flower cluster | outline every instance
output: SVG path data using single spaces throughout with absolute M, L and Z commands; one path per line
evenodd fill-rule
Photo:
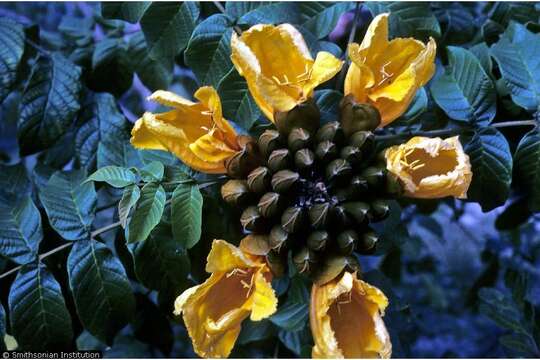
M 231 42 L 233 64 L 246 81 L 250 92 L 262 112 L 277 129 L 267 132 L 258 141 L 238 134 L 223 116 L 219 96 L 212 87 L 202 87 L 194 95 L 199 102 L 195 103 L 165 91 L 158 91 L 149 98 L 173 109 L 161 114 L 145 113 L 133 127 L 131 143 L 138 148 L 168 150 L 195 170 L 207 173 L 227 173 L 232 179 L 221 188 L 224 200 L 238 203 L 251 187 L 263 186 L 267 196 L 260 209 L 255 206 L 241 220 L 243 225 L 254 226 L 261 213 L 274 211 L 282 189 L 298 180 L 299 174 L 282 173 L 268 193 L 268 176 L 275 176 L 286 167 L 286 156 L 293 157 L 298 173 L 311 166 L 310 158 L 318 157 L 324 166 L 325 181 L 331 182 L 341 174 L 345 190 L 354 184 L 347 183 L 355 170 L 360 171 L 370 164 L 356 165 L 355 158 L 361 156 L 366 139 L 373 139 L 372 130 L 388 125 L 406 111 L 418 89 L 426 84 L 434 73 L 436 45 L 432 38 L 427 44 L 408 38 L 388 39 L 388 14 L 381 14 L 373 20 L 361 44 L 349 44 L 348 53 L 351 63 L 346 74 L 340 119 L 319 136 L 319 112 L 313 100 L 314 88 L 336 76 L 344 63 L 328 52 L 319 52 L 314 60 L 301 34 L 291 25 L 256 25 L 239 35 L 233 34 Z M 208 256 L 206 269 L 211 275 L 204 283 L 187 290 L 176 299 L 175 314 L 182 314 L 196 353 L 203 357 L 228 357 L 239 334 L 242 321 L 248 317 L 255 322 L 270 316 L 276 311 L 278 300 L 271 286 L 272 277 L 277 275 L 265 254 L 250 251 L 250 247 L 236 247 L 222 240 L 215 240 Z M 310 307 L 310 324 L 314 342 L 312 355 L 319 358 L 340 357 L 350 358 L 387 357 L 391 356 L 391 341 L 382 319 L 388 300 L 379 289 L 363 281 L 356 268 L 342 267 L 340 271 L 323 281 L 316 281 L 312 288 Z M 419 198 L 465 197 L 472 177 L 469 160 L 457 137 L 447 139 L 415 137 L 406 143 L 388 148 L 378 158 L 385 175 L 395 180 L 404 196 Z M 336 128 L 341 128 L 347 141 L 338 152 L 332 153 Z M 280 137 L 289 146 L 278 153 L 268 149 Z M 267 169 L 275 167 L 267 177 L 259 168 L 263 160 Z M 361 147 L 350 141 L 356 137 L 364 137 Z M 332 167 L 325 159 L 329 153 L 336 162 Z M 318 138 L 316 147 L 305 145 L 314 138 Z M 288 225 L 294 214 L 292 210 L 285 221 Z M 359 183 L 368 179 L 363 175 L 357 178 Z M 248 175 L 253 178 L 252 185 L 246 182 Z

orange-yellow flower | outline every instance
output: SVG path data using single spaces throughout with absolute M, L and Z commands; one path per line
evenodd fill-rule
M 403 114 L 407 109 L 419 88 L 425 85 L 434 74 L 435 67 L 436 43 L 431 37 L 426 46 L 426 44 L 412 38 L 398 38 L 388 41 L 388 14 L 384 13 L 375 17 L 369 27 L 361 44 L 353 43 L 348 46 L 348 53 L 352 62 L 346 76 L 344 90 L 345 95 L 352 94 L 358 103 L 370 103 L 378 109 L 381 115 L 381 126 L 385 126 Z
M 403 185 L 406 196 L 418 198 L 439 198 L 449 196 L 465 198 L 472 178 L 471 166 L 468 155 L 464 151 L 458 137 L 457 136 L 446 139 L 419 137 L 412 138 L 406 143 L 388 148 L 385 152 L 386 161 L 388 170 L 397 176 Z
M 201 357 L 223 358 L 228 357 L 240 332 L 242 321 L 248 317 L 253 321 L 259 321 L 272 315 L 277 309 L 277 298 L 271 286 L 271 273 L 263 257 L 249 255 L 238 248 L 222 240 L 214 240 L 212 247 L 207 259 L 206 271 L 212 275 L 202 284 L 188 289 L 175 300 L 175 315 L 183 314 L 183 318 L 195 351 Z
M 187 165 L 196 170 L 207 173 L 226 173 L 225 161 L 231 157 L 240 150 L 235 131 L 228 121 L 223 118 L 220 97 L 212 87 L 200 87 L 193 96 L 201 102 L 195 103 L 170 92 L 159 90 L 152 94 L 148 99 L 173 108 L 172 110 L 164 113 L 155 114 L 148 112 L 138 119 L 133 128 L 131 142 L 133 146 L 143 149 L 154 149 L 172 152 Z
M 268 119 L 274 122 L 274 112 L 287 112 L 297 105 L 312 97 L 314 89 L 320 84 L 327 81 L 340 71 L 343 62 L 331 54 L 323 51 L 318 53 L 314 61 L 301 34 L 291 24 L 282 24 L 278 26 L 258 24 L 245 31 L 240 37 L 233 33 L 231 42 L 232 52 L 231 59 L 237 70 L 246 80 L 251 94 L 259 107 Z
M 391 354 L 391 342 L 382 318 L 384 311 L 388 304 L 386 296 L 378 289 L 357 278 L 355 273 L 346 272 L 341 276 L 321 286 L 314 284 L 312 288 L 310 310 L 310 322 L 314 343 L 312 358 L 389 358 Z

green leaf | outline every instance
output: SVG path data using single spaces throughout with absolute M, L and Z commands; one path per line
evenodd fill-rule
M 19 264 L 24 264 L 35 260 L 38 252 L 39 245 L 43 237 L 43 233 L 41 223 L 41 215 L 29 195 L 19 200 L 8 201 L 0 196 L 0 255 L 1 255 Z
M 101 13 L 104 18 L 111 19 L 118 19 L 126 21 L 130 23 L 137 23 L 141 18 L 152 2 L 135 2 L 101 2 Z
M 238 345 L 242 345 L 257 341 L 263 340 L 274 336 L 275 332 L 273 327 L 270 321 L 266 320 L 258 321 L 253 321 L 246 319 L 242 324 L 241 332 L 240 333 L 237 342 Z
M 60 286 L 43 263 L 36 264 L 25 264 L 18 274 L 10 289 L 8 300 L 12 332 L 19 345 L 19 350 L 50 351 L 68 348 L 73 336 L 71 318 L 65 303 Z
M 514 157 L 516 180 L 523 188 L 526 192 L 528 199 L 529 210 L 536 212 L 540 211 L 540 132 L 538 129 L 534 129 L 525 135 L 518 144 Z
M 175 241 L 188 249 L 194 246 L 199 240 L 201 235 L 202 217 L 202 212 L 203 200 L 202 195 L 197 185 L 181 184 L 174 190 L 172 197 L 172 230 Z
M 119 97 L 130 88 L 132 84 L 133 74 L 128 56 L 126 44 L 120 39 L 106 38 L 96 43 L 92 58 L 92 75 L 89 80 L 89 85 L 95 92 L 109 92 L 114 94 Z
M 159 223 L 165 207 L 166 195 L 162 186 L 155 183 L 148 183 L 142 188 L 141 195 L 134 213 L 128 226 L 129 232 L 128 239 L 128 243 L 133 243 L 145 240 L 155 226 Z
M 105 182 L 110 185 L 116 188 L 122 188 L 137 182 L 137 177 L 135 173 L 128 169 L 122 167 L 116 166 L 106 166 L 99 169 L 91 175 L 90 175 L 86 181 L 90 181 Z
M 151 57 L 146 41 L 142 32 L 138 32 L 129 39 L 128 50 L 128 56 L 132 70 L 136 72 L 144 85 L 148 87 L 152 92 L 160 89 L 167 89 L 171 82 L 173 75 L 173 68 L 163 62 Z
M 405 126 L 409 127 L 418 122 L 416 121 L 419 120 L 421 115 L 428 109 L 428 97 L 424 87 L 421 87 L 416 93 L 407 111 L 389 126 Z
M 32 190 L 32 185 L 28 177 L 27 170 L 23 163 L 19 163 L 12 165 L 8 165 L 0 164 L 0 195 L 3 193 L 12 195 L 18 197 L 24 196 L 30 194 Z
M 204 85 L 211 85 L 217 88 L 221 80 L 232 68 L 230 43 L 232 31 L 232 21 L 227 16 L 220 14 L 215 14 L 201 22 L 195 29 L 185 52 L 185 62 L 193 71 L 200 83 Z
M 298 5 L 301 20 L 300 25 L 315 35 L 320 39 L 326 37 L 335 27 L 341 15 L 355 7 L 355 2 L 339 2 L 335 3 L 331 2 L 299 2 Z
M 237 23 L 240 25 L 250 25 L 250 26 L 262 23 L 265 24 L 292 23 L 296 24 L 300 23 L 300 16 L 297 3 L 289 2 L 251 2 L 242 4 L 239 2 L 226 2 L 226 13 L 236 18 L 238 18 Z
M 183 2 L 153 2 L 147 10 L 141 20 L 141 27 L 148 46 L 148 51 L 150 57 L 167 65 L 172 64 L 175 56 L 181 52 L 186 46 L 195 27 L 199 14 L 199 7 L 197 3 L 189 1 Z
M 115 334 L 133 318 L 135 311 L 135 299 L 128 279 L 121 263 L 105 245 L 94 240 L 83 240 L 75 243 L 68 257 L 67 266 L 70 287 L 73 294 L 78 315 L 85 329 L 102 341 L 111 344 Z
M 80 110 L 79 97 L 81 86 L 80 81 L 81 69 L 58 53 L 54 53 L 49 57 L 40 57 L 32 68 L 31 74 L 22 95 L 20 106 L 20 115 L 18 125 L 18 137 L 21 155 L 28 155 L 50 147 L 65 134 L 72 123 L 75 115 Z
M 520 354 L 520 357 L 530 358 L 534 358 L 539 355 L 536 349 L 535 350 L 535 345 L 530 336 L 523 334 L 512 334 L 510 335 L 504 335 L 499 338 L 499 342 L 504 346 Z
M 101 93 L 103 94 L 91 94 L 86 100 L 81 111 L 81 121 L 85 122 L 76 133 L 75 140 L 75 144 L 76 158 L 80 164 L 89 169 L 101 168 L 110 165 L 114 165 L 128 167 L 135 164 L 130 160 L 136 151 L 129 143 L 131 125 L 125 118 L 118 108 L 115 98 L 110 94 Z
M 51 225 L 65 240 L 80 240 L 90 238 L 91 227 L 95 214 L 97 198 L 93 183 L 84 183 L 86 176 L 83 170 L 75 170 L 70 172 L 64 172 L 58 171 L 53 174 L 44 188 L 40 190 L 39 196 L 48 216 Z
M 334 121 L 338 120 L 339 108 L 339 104 L 344 95 L 340 92 L 335 90 L 324 89 L 322 90 L 316 90 L 315 93 L 314 98 L 319 108 L 321 115 L 321 120 L 324 124 L 324 122 Z
M 303 329 L 306 325 L 308 317 L 308 303 L 301 303 L 291 302 L 285 304 L 279 308 L 277 312 L 269 318 L 271 322 L 279 327 L 288 331 L 298 331 Z
M 5 351 L 6 347 L 4 342 L 4 338 L 6 334 L 6 314 L 3 306 L 0 302 L 0 351 Z
M 540 104 L 540 59 L 537 55 L 540 51 L 540 34 L 534 34 L 527 30 L 524 26 L 517 23 L 511 23 L 503 35 L 497 43 L 491 46 L 491 54 L 495 59 L 500 69 L 502 77 L 511 94 L 512 100 L 520 106 L 531 112 L 536 112 Z
M 467 144 L 465 148 L 466 153 L 469 155 L 473 174 L 472 181 L 466 196 L 471 200 L 479 203 L 482 207 L 483 211 L 488 211 L 504 204 L 508 197 L 512 180 L 512 157 L 509 145 L 506 139 L 497 129 L 490 127 L 480 129 Z
M 430 4 L 425 2 L 391 2 L 387 3 L 379 2 L 366 2 L 366 5 L 373 15 L 377 15 L 381 13 L 390 12 L 389 23 L 389 31 L 391 38 L 404 37 L 413 37 L 420 40 L 425 41 L 430 37 L 440 38 L 441 32 L 440 26 L 435 16 L 430 9 Z
M 308 344 L 312 343 L 312 341 L 309 332 L 305 329 L 303 330 L 294 332 L 285 330 L 280 330 L 278 333 L 278 337 L 281 342 L 291 351 L 299 357 L 303 357 L 302 354 L 302 348 Z
M 449 3 L 440 2 L 438 3 L 433 3 L 434 12 L 442 28 L 442 39 L 447 44 L 462 44 L 471 40 L 474 36 L 477 29 L 475 25 L 475 14 L 462 4 L 457 2 Z
M 492 81 L 486 73 L 478 60 L 472 53 L 467 50 L 462 48 L 448 46 L 449 65 L 446 69 L 443 75 L 436 78 L 431 85 L 431 90 L 434 100 L 444 111 L 449 117 L 455 120 L 469 122 L 486 125 L 492 121 L 496 113 L 496 94 L 495 87 Z
M 190 268 L 190 258 L 185 248 L 179 242 L 174 240 L 171 229 L 171 226 L 162 222 L 156 226 L 147 239 L 138 243 L 132 251 L 135 269 L 135 274 L 141 283 L 148 288 L 160 291 L 181 291 L 186 284 Z
M 161 162 L 157 161 L 152 161 L 144 166 L 142 169 L 140 169 L 142 179 L 147 182 L 158 181 L 158 182 L 162 180 L 164 173 L 164 166 Z
M 488 76 L 491 76 L 493 67 L 492 61 L 490 56 L 489 47 L 483 42 L 475 45 L 468 49 L 477 57 L 477 58 Z
M 25 34 L 22 26 L 13 20 L 6 17 L 0 17 L 0 103 L 2 103 L 5 98 L 9 93 L 17 78 L 17 69 L 20 61 L 21 61 L 24 50 L 24 46 Z
M 134 184 L 126 187 L 123 192 L 122 197 L 118 205 L 118 214 L 121 225 L 124 229 L 127 225 L 127 222 L 129 214 L 133 206 L 136 204 L 140 197 L 140 190 L 138 186 Z
M 232 68 L 227 75 L 226 74 L 220 82 L 217 90 L 220 96 L 223 110 L 223 114 L 225 118 L 236 123 L 245 130 L 248 131 L 256 120 L 261 116 L 261 112 L 250 93 L 248 88 L 247 83 L 243 77 L 239 75 L 236 69 Z
M 498 290 L 493 288 L 481 288 L 478 293 L 478 295 L 481 301 L 480 307 L 480 311 L 489 317 L 501 327 L 511 330 L 518 333 L 527 333 L 521 322 L 522 318 L 521 313 L 510 299 Z

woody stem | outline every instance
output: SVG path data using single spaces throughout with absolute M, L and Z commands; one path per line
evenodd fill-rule
M 406 131 L 399 134 L 376 135 L 376 140 L 382 141 L 395 140 L 403 138 L 407 138 L 416 136 L 431 137 L 442 137 L 458 135 L 473 130 L 469 128 L 461 128 L 459 129 L 445 129 L 426 131 Z M 523 126 L 537 126 L 537 122 L 534 120 L 517 120 L 515 121 L 511 121 L 495 123 L 489 126 L 496 128 L 501 128 Z

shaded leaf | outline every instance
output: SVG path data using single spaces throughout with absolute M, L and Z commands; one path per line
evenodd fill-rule
M 331 2 L 307 2 L 299 2 L 298 5 L 301 20 L 300 25 L 321 39 L 327 36 L 335 27 L 341 15 L 349 10 L 353 9 L 355 6 L 355 2 L 339 2 L 335 3 Z
M 288 23 L 300 24 L 300 16 L 297 3 L 289 2 L 226 2 L 226 14 L 238 19 L 238 24 L 243 25 L 255 25 L 261 23 L 269 24 Z
M 43 263 L 37 264 L 27 264 L 20 270 L 15 280 L 11 286 L 8 299 L 12 332 L 17 340 L 20 350 L 49 351 L 65 349 L 72 339 L 73 335 L 71 319 L 62 294 L 59 284 Z
M 540 132 L 538 129 L 534 129 L 526 134 L 519 143 L 514 155 L 515 171 L 515 179 L 525 190 L 527 194 L 529 209 L 534 212 L 540 211 Z
M 13 201 L 0 197 L 0 254 L 13 261 L 19 264 L 23 264 L 35 260 L 38 252 L 39 245 L 43 237 L 43 233 L 41 223 L 41 215 L 29 195 L 19 200 L 11 199 Z
M 431 92 L 435 101 L 445 112 L 450 118 L 460 121 L 472 122 L 478 124 L 489 124 L 495 116 L 496 112 L 496 93 L 494 85 L 492 81 L 486 73 L 478 60 L 472 53 L 465 49 L 457 47 L 448 47 L 449 64 L 443 75 L 436 78 L 431 85 Z
M 68 129 L 74 120 L 74 116 L 80 110 L 79 97 L 81 86 L 80 81 L 81 69 L 58 53 L 54 53 L 49 57 L 40 57 L 33 67 L 28 81 L 22 95 L 20 106 L 20 115 L 18 125 L 18 137 L 21 155 L 28 155 L 52 146 Z
M 486 127 L 478 131 L 465 147 L 465 151 L 469 155 L 473 174 L 472 181 L 467 194 L 468 198 L 479 203 L 482 207 L 483 211 L 488 211 L 505 203 L 510 191 L 510 186 L 512 179 L 512 169 L 513 163 L 509 145 L 506 139 L 497 129 L 490 127 Z
M 118 207 L 118 214 L 121 225 L 124 229 L 127 225 L 127 222 L 130 211 L 140 198 L 140 188 L 135 184 L 126 187 L 123 192 L 122 197 L 119 202 Z
M 194 246 L 199 240 L 201 236 L 203 198 L 197 185 L 181 184 L 174 190 L 172 197 L 172 230 L 175 241 L 188 249 Z
M 250 93 L 245 79 L 239 75 L 236 69 L 232 68 L 227 75 L 226 74 L 220 82 L 217 90 L 220 96 L 222 104 L 224 117 L 229 120 L 233 121 L 245 130 L 248 131 L 256 120 L 261 116 L 261 112 Z
M 110 185 L 117 188 L 122 188 L 132 184 L 136 183 L 137 179 L 136 174 L 132 171 L 128 169 L 122 167 L 116 166 L 106 166 L 99 169 L 88 177 L 87 181 L 105 182 Z
M 321 115 L 321 121 L 324 122 L 334 121 L 338 120 L 339 108 L 339 103 L 344 95 L 340 92 L 335 90 L 323 89 L 321 90 L 316 90 L 315 93 L 314 98 L 319 108 Z
M 279 327 L 288 331 L 298 331 L 302 329 L 307 325 L 306 322 L 308 318 L 308 303 L 289 303 L 281 306 L 276 313 L 269 318 L 271 322 Z
M 126 21 L 130 23 L 137 23 L 141 18 L 150 5 L 152 3 L 147 1 L 141 2 L 133 1 L 135 2 L 105 2 L 101 3 L 101 13 L 104 18 L 113 19 L 118 19 Z
M 32 189 L 32 185 L 28 177 L 27 170 L 23 163 L 19 163 L 12 165 L 8 165 L 0 164 L 0 196 L 2 193 L 12 195 L 18 197 L 24 196 L 30 194 Z
M 6 17 L 0 17 L 0 104 L 9 93 L 17 78 L 17 69 L 20 61 L 21 61 L 25 46 L 24 44 L 25 34 L 22 26 L 13 20 Z
M 39 195 L 40 199 L 44 206 L 48 216 L 51 225 L 65 240 L 81 240 L 90 238 L 91 227 L 95 214 L 97 198 L 93 183 L 84 183 L 86 176 L 83 170 L 75 170 L 70 172 L 64 172 L 58 171 L 53 174 L 44 188 L 40 190 Z
M 105 245 L 94 240 L 83 240 L 75 243 L 68 257 L 67 265 L 70 287 L 73 294 L 78 315 L 85 329 L 102 341 L 110 344 L 117 332 L 131 320 L 135 312 L 135 301 L 131 287 L 122 264 Z
M 146 239 L 152 230 L 159 222 L 163 213 L 165 205 L 166 197 L 165 191 L 161 185 L 154 183 L 148 183 L 142 188 L 141 195 L 136 208 L 130 221 L 128 226 L 129 232 L 128 239 L 128 243 L 135 243 Z
M 140 22 L 143 33 L 147 43 L 148 51 L 150 57 L 165 64 L 167 68 L 173 63 L 174 57 L 182 51 L 186 46 L 195 27 L 199 14 L 199 7 L 196 2 L 187 1 L 183 2 L 153 2 L 146 11 Z
M 497 43 L 491 46 L 491 54 L 495 59 L 500 69 L 502 77 L 511 94 L 512 100 L 520 106 L 531 112 L 537 111 L 540 104 L 540 59 L 537 55 L 540 51 L 540 34 L 534 34 L 529 31 L 522 25 L 516 23 L 512 23 Z
M 192 70 L 202 85 L 211 85 L 217 88 L 221 79 L 232 69 L 230 42 L 232 31 L 232 20 L 223 14 L 215 14 L 201 22 L 195 29 L 185 52 L 185 62 Z

